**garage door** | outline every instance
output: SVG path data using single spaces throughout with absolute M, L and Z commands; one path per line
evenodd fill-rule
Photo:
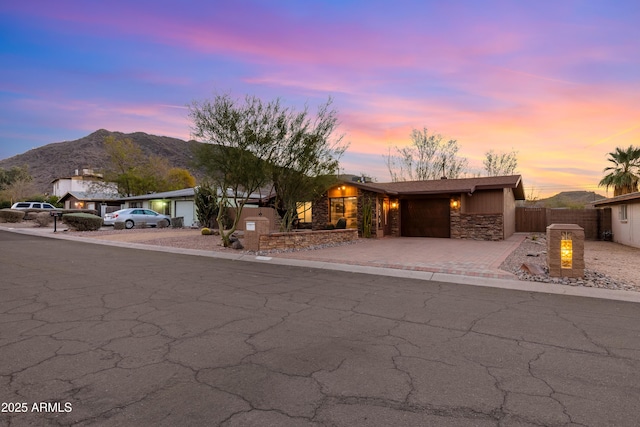
M 401 201 L 401 235 L 407 237 L 429 237 L 450 238 L 450 217 L 449 198 L 445 199 L 410 199 Z
M 194 214 L 194 201 L 176 201 L 176 217 L 183 217 L 184 219 L 183 223 L 185 227 L 189 227 L 194 225 L 195 221 Z

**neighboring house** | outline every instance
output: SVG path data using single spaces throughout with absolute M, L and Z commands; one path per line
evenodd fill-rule
M 603 208 L 610 207 L 612 210 L 611 217 L 613 241 L 626 245 L 640 248 L 640 192 L 635 192 L 606 199 L 598 200 L 593 203 L 594 207 L 599 208 Z
M 117 194 L 110 192 L 105 193 L 101 192 L 72 191 L 65 193 L 58 201 L 63 205 L 64 209 L 89 209 L 96 210 L 99 216 L 103 216 L 107 213 L 112 212 L 121 208 L 121 203 L 118 198 Z
M 347 227 L 362 230 L 362 214 L 365 205 L 370 203 L 372 210 L 372 234 L 379 237 L 388 236 L 460 238 L 482 240 L 500 240 L 508 238 L 515 232 L 515 201 L 525 199 L 521 175 L 494 177 L 377 183 L 345 181 L 329 189 L 320 199 L 313 203 L 312 210 L 313 229 L 325 229 L 330 224 L 336 225 L 340 218 L 346 218 Z
M 195 188 L 186 188 L 186 189 L 121 198 L 119 200 L 122 204 L 122 208 L 147 208 L 172 217 L 182 217 L 184 226 L 191 227 L 197 225 L 197 216 L 195 202 Z M 249 195 L 251 196 L 243 211 L 243 218 L 249 216 L 255 216 L 265 214 L 274 222 L 271 208 L 262 208 L 273 195 L 269 192 L 261 191 L 261 192 Z M 244 222 L 240 221 L 238 229 L 242 230 L 244 226 Z M 257 207 L 262 207 L 260 212 L 253 212 Z
M 104 194 L 112 193 L 114 197 L 117 197 L 117 184 L 113 183 L 105 183 L 102 174 L 94 173 L 93 169 L 87 169 L 77 170 L 76 168 L 74 175 L 70 177 L 58 178 L 52 181 L 53 189 L 52 195 L 62 197 L 68 193 L 77 192 L 82 192 L 86 193 L 93 192 Z

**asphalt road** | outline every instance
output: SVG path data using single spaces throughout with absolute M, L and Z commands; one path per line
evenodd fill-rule
M 128 249 L 0 232 L 0 425 L 198 426 L 203 425 L 248 426 L 514 426 L 541 425 L 636 426 L 640 417 L 640 304 L 273 265 Z

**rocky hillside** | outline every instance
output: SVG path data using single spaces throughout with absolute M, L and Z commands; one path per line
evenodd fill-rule
M 172 166 L 188 169 L 196 177 L 201 175 L 193 168 L 193 148 L 199 143 L 195 141 L 185 141 L 175 138 L 151 135 L 140 132 L 128 134 L 101 129 L 83 138 L 73 141 L 68 141 L 49 144 L 0 161 L 0 168 L 8 169 L 14 166 L 22 166 L 27 165 L 37 191 L 42 193 L 51 192 L 52 188 L 51 182 L 55 179 L 72 176 L 75 170 L 87 168 L 99 171 L 106 165 L 107 157 L 103 145 L 106 136 L 112 136 L 117 139 L 128 138 L 140 146 L 144 153 L 156 155 L 167 158 Z
M 582 208 L 596 200 L 605 198 L 605 196 L 593 192 L 585 191 L 565 191 L 548 198 L 535 201 L 535 203 L 528 203 L 527 206 L 532 206 L 550 208 L 567 208 L 578 209 Z

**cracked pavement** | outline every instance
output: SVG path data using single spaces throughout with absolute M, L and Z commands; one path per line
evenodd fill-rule
M 640 304 L 623 302 L 246 262 L 106 246 L 0 232 L 0 394 L 3 405 L 0 426 L 90 425 L 357 426 L 401 425 L 406 426 L 574 426 L 637 425 L 640 412 Z M 40 413 L 31 408 L 42 401 L 58 405 Z M 11 403 L 27 403 L 27 411 L 17 412 Z

